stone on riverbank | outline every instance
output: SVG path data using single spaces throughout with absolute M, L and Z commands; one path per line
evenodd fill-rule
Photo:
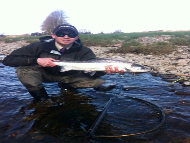
M 154 55 L 133 54 L 129 53 L 124 54 L 123 52 L 122 54 L 116 53 L 107 53 L 110 49 L 117 48 L 119 47 L 92 47 L 94 46 L 90 47 L 91 48 L 97 56 L 97 58 L 102 58 L 119 60 L 123 60 L 131 62 L 134 62 L 143 65 L 151 67 L 154 71 L 154 72 L 158 72 L 162 74 L 169 74 L 186 75 L 190 75 L 190 68 L 189 64 L 190 64 L 189 60 L 190 56 L 190 47 L 186 46 L 182 46 L 177 49 L 177 51 L 167 55 L 162 55 L 158 56 Z M 11 53 L 12 51 L 28 44 L 24 41 L 19 41 L 12 43 L 5 43 L 1 41 L 0 42 L 0 55 L 7 55 Z M 2 60 L 2 56 L 1 58 L 0 60 Z

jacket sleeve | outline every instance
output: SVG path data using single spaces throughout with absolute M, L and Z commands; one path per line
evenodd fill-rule
M 29 45 L 22 47 L 13 51 L 11 54 L 4 58 L 3 63 L 4 65 L 13 67 L 26 66 L 37 64 L 37 56 L 40 48 L 40 44 L 39 42 L 37 43 L 33 43 Z
M 96 59 L 96 56 L 91 49 L 90 49 L 86 50 L 86 51 L 83 55 L 80 60 L 83 61 L 89 60 L 93 60 Z

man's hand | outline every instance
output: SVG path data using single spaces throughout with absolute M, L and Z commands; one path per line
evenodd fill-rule
M 60 60 L 56 60 L 52 58 L 38 58 L 37 61 L 38 64 L 43 67 L 52 67 L 56 66 L 56 64 L 52 62 L 54 61 L 58 61 Z
M 105 72 L 108 73 L 120 73 L 120 74 L 124 73 L 124 70 L 119 70 L 118 67 L 114 67 L 114 68 L 111 66 L 106 66 L 105 68 Z

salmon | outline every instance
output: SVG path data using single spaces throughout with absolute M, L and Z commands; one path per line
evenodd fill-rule
M 105 59 L 107 60 L 103 59 L 105 60 L 97 60 L 79 61 L 62 61 L 54 62 L 57 66 L 61 66 L 61 72 L 63 72 L 71 70 L 89 71 L 105 71 L 105 67 L 108 66 L 114 67 L 118 67 L 119 70 L 123 70 L 125 72 L 140 73 L 149 72 L 151 68 L 131 62 L 117 60 L 113 60 Z

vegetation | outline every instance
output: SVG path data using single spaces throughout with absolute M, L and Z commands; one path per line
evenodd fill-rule
M 188 36 L 181 38 L 178 37 L 174 39 L 171 39 L 170 42 L 175 45 L 182 46 L 189 46 L 190 44 L 190 37 L 186 37 Z
M 168 54 L 173 51 L 176 50 L 177 46 L 190 46 L 190 31 L 186 31 L 184 32 L 157 32 L 137 33 L 122 33 L 102 34 L 81 34 L 80 37 L 81 41 L 83 42 L 85 46 L 108 46 L 121 45 L 120 47 L 116 49 L 114 48 L 108 52 L 121 53 L 126 53 L 147 54 L 158 54 L 156 55 L 163 54 Z M 12 38 L 6 37 L 0 38 L 0 41 L 9 42 L 13 42 L 22 40 L 26 40 L 29 43 L 40 41 L 38 39 L 43 36 L 20 36 L 18 37 Z M 152 38 L 156 38 L 160 36 L 167 36 L 171 38 L 167 40 L 162 42 L 156 42 L 148 43 L 144 44 L 137 39 L 144 37 Z
M 169 43 L 164 42 L 160 42 L 151 44 L 144 45 L 138 42 L 134 41 L 128 43 L 124 43 L 122 47 L 117 49 L 113 49 L 108 52 L 117 53 L 128 53 L 143 54 L 147 55 L 148 54 L 159 55 L 164 54 L 168 54 L 175 50 L 176 50 L 177 46 L 173 45 Z
M 24 40 L 28 42 L 29 43 L 31 43 L 39 41 L 40 36 L 34 36 L 36 37 L 32 36 L 19 36 L 15 37 L 10 37 L 0 38 L 0 41 L 4 41 L 6 43 L 10 43 Z
M 41 27 L 41 30 L 44 32 L 42 33 L 51 34 L 54 28 L 59 25 L 65 23 L 67 23 L 67 18 L 65 12 L 61 10 L 56 10 L 58 11 L 54 11 L 48 15 L 46 19 L 44 21 Z

